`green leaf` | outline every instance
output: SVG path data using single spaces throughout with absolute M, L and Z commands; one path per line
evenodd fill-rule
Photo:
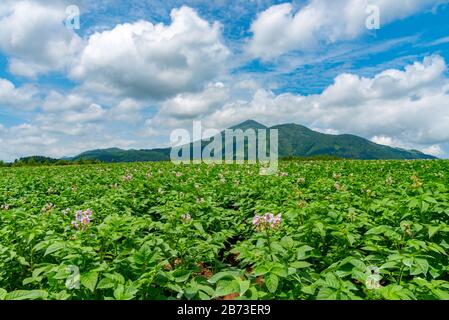
M 431 291 L 439 298 L 437 299 L 444 300 L 449 300 L 449 293 L 448 291 L 444 291 L 439 289 L 435 289 Z
M 290 237 L 288 236 L 284 236 L 281 240 L 280 242 L 282 246 L 286 249 L 291 249 L 294 245 L 294 240 Z
M 240 289 L 240 296 L 243 296 L 249 288 L 250 286 L 250 281 L 248 280 L 241 280 L 239 281 Z
M 48 243 L 48 241 L 43 241 L 39 243 L 33 247 L 33 251 L 38 251 L 42 250 L 47 247 Z
M 46 250 L 44 256 L 48 255 L 63 249 L 65 246 L 65 244 L 60 242 L 58 242 L 49 246 Z
M 428 233 L 429 239 L 433 237 L 440 229 L 440 226 L 429 226 L 428 229 Z
M 278 276 L 272 273 L 269 273 L 265 275 L 265 284 L 268 290 L 272 293 L 276 292 L 277 288 L 278 288 L 279 280 Z
M 187 299 L 193 299 L 197 294 L 199 290 L 198 288 L 190 286 L 187 286 L 184 290 L 184 294 Z
M 321 222 L 316 222 L 315 225 L 314 231 L 320 234 L 322 236 L 320 237 L 325 237 L 326 233 L 326 231 L 323 223 Z
M 380 267 L 380 269 L 394 269 L 398 268 L 398 264 L 397 261 L 391 261 L 387 262 Z
M 355 258 L 351 258 L 347 261 L 351 264 L 360 270 L 361 270 L 365 271 L 367 268 L 364 262 Z
M 138 291 L 137 287 L 131 282 L 129 280 L 126 285 L 127 286 L 120 284 L 114 291 L 114 298 L 117 300 L 129 300 L 133 299 Z
M 418 275 L 422 273 L 422 274 L 426 275 L 428 271 L 429 267 L 429 264 L 426 259 L 416 258 L 414 259 L 414 263 L 412 266 L 410 271 L 410 275 Z
M 46 299 L 48 295 L 47 291 L 41 290 L 28 290 L 30 291 L 24 290 L 18 290 L 9 293 L 5 295 L 5 300 L 29 300 Z
M 325 277 L 325 282 L 327 286 L 332 288 L 339 289 L 340 287 L 340 283 L 338 279 L 334 274 L 330 273 L 327 273 Z
M 214 291 L 216 291 L 211 287 L 207 285 L 201 284 L 197 282 L 195 282 L 199 279 L 195 279 L 197 280 L 191 284 L 200 291 L 202 291 L 206 293 L 207 294 L 212 297 L 214 295 Z
M 316 298 L 318 300 L 337 300 L 338 296 L 336 291 L 334 289 L 326 287 L 322 288 L 320 288 Z
M 285 252 L 285 250 L 283 246 L 278 242 L 272 242 L 270 248 L 271 246 L 272 251 L 277 253 L 278 252 Z
M 269 272 L 270 268 L 269 270 L 268 266 L 264 265 L 260 265 L 256 267 L 253 272 L 255 276 L 260 276 L 265 274 Z
M 7 291 L 4 289 L 0 288 L 0 300 L 4 300 L 7 294 Z
M 27 277 L 29 278 L 25 278 L 22 282 L 22 283 L 24 286 L 34 282 L 40 282 L 42 279 L 42 277 Z
M 175 282 L 179 282 L 178 283 L 187 281 L 189 278 L 191 274 L 191 271 L 185 270 L 177 270 L 173 272 L 173 275 L 175 279 Z
M 307 258 L 307 252 L 312 251 L 313 249 L 313 248 L 307 245 L 304 245 L 299 248 L 298 247 L 297 256 L 297 260 L 303 260 Z
M 311 285 L 307 286 L 303 286 L 301 289 L 301 291 L 305 293 L 310 295 L 314 295 L 315 293 L 316 287 L 314 285 Z
M 199 222 L 194 222 L 193 224 L 196 229 L 202 233 L 205 233 L 205 231 L 201 223 Z
M 209 279 L 208 280 L 209 283 L 213 284 L 218 282 L 219 280 L 228 278 L 229 279 L 233 279 L 241 274 L 237 271 L 227 271 L 225 272 L 221 272 L 217 273 L 214 275 Z
M 175 284 L 170 284 L 170 283 L 166 285 L 169 289 L 178 293 L 183 293 L 183 290 L 179 285 Z
M 240 287 L 239 283 L 235 280 L 221 280 L 219 281 L 218 281 L 216 289 L 214 295 L 216 297 L 226 296 L 227 295 L 240 292 Z
M 17 259 L 21 265 L 25 266 L 29 266 L 30 265 L 26 260 L 24 257 L 20 256 L 18 256 Z
M 275 265 L 277 266 L 272 267 L 270 271 L 270 273 L 276 274 L 278 276 L 282 278 L 284 278 L 288 276 L 288 268 L 284 266 L 280 265 Z
M 399 285 L 395 285 L 394 284 L 383 287 L 378 290 L 385 299 L 390 300 L 414 300 L 415 298 L 413 294 L 410 290 L 406 289 Z
M 92 292 L 94 292 L 98 279 L 98 272 L 94 271 L 90 271 L 90 272 L 81 275 L 80 281 L 83 286 L 87 288 Z
M 292 263 L 291 262 L 291 267 L 298 269 L 306 268 L 312 265 L 308 262 L 304 261 L 296 261 Z
M 100 280 L 97 286 L 97 289 L 108 289 L 113 288 L 115 287 L 115 283 L 112 279 L 108 278 L 104 278 Z
M 208 301 L 212 298 L 211 297 L 202 291 L 198 291 L 198 295 L 199 299 L 204 301 Z
M 376 235 L 381 234 L 385 232 L 385 226 L 377 226 L 369 230 L 364 234 L 366 235 Z

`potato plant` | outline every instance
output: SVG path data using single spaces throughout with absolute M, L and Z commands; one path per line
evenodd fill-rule
M 0 299 L 118 299 L 301 299 L 305 300 L 324 299 L 449 299 L 449 161 L 290 161 L 281 163 L 277 175 L 261 175 L 257 165 L 176 165 L 169 163 L 108 164 L 64 167 L 6 168 L 0 170 Z

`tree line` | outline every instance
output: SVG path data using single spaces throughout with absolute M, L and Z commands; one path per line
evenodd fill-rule
M 0 160 L 0 167 L 24 167 L 47 166 L 60 166 L 75 165 L 98 164 L 103 162 L 95 159 L 78 159 L 74 160 L 64 159 L 55 159 L 47 157 L 37 156 L 33 156 L 31 157 L 27 157 L 14 160 L 14 162 L 8 163 Z

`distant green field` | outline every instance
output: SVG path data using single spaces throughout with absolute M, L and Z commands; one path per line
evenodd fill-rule
M 295 161 L 281 162 L 278 174 L 274 176 L 259 175 L 258 165 L 194 165 L 176 166 L 168 162 L 56 167 L 14 168 L 0 168 L 0 299 L 316 299 L 449 299 L 449 161 Z

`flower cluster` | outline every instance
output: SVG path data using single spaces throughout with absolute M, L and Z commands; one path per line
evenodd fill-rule
M 55 207 L 56 206 L 52 203 L 48 203 L 40 210 L 43 212 L 48 212 L 54 209 Z
M 3 204 L 2 206 L 1 204 L 1 209 L 6 211 L 10 209 L 10 205 L 8 204 Z
M 76 229 L 80 229 L 84 230 L 90 224 L 92 215 L 93 214 L 91 209 L 88 209 L 84 211 L 79 210 L 75 212 L 75 220 L 71 223 L 74 228 Z
M 387 184 L 385 185 L 391 186 L 394 182 L 394 181 L 391 176 L 388 176 L 388 177 L 385 182 Z
M 342 176 L 343 175 L 339 173 L 337 174 L 338 173 L 333 173 L 333 177 L 335 180 L 339 180 Z
M 62 210 L 63 215 L 66 216 L 71 212 L 71 209 L 69 208 Z
M 268 213 L 266 214 L 261 216 L 257 215 L 254 217 L 252 222 L 254 226 L 255 226 L 257 231 L 261 231 L 267 229 L 276 229 L 280 226 L 282 219 L 281 213 L 276 216 L 275 217 L 272 213 Z
M 183 223 L 188 223 L 192 221 L 193 220 L 190 214 L 186 213 L 188 214 L 185 214 L 181 215 L 181 219 Z
M 128 174 L 127 172 L 123 178 L 124 182 L 128 182 L 132 180 L 133 179 L 133 175 L 129 173 Z
M 417 189 L 421 187 L 423 184 L 420 178 L 415 175 L 414 174 L 411 178 L 411 179 L 413 182 L 412 187 L 413 189 Z
M 334 185 L 334 187 L 336 190 L 337 191 L 345 191 L 347 190 L 346 186 L 343 185 L 338 182 L 337 181 Z

